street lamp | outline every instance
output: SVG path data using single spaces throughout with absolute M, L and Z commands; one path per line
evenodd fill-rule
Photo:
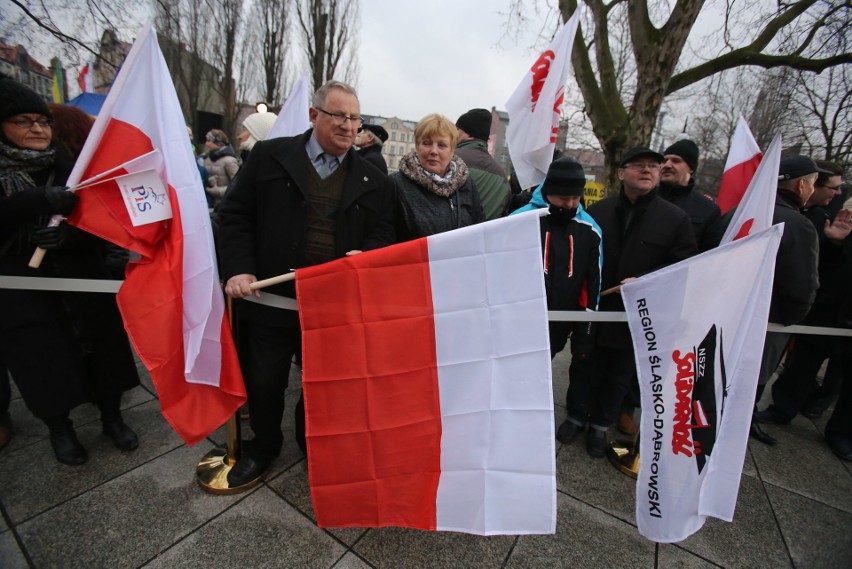
M 259 113 L 264 113 L 268 111 L 268 105 L 264 102 L 260 102 L 256 103 L 256 112 Z

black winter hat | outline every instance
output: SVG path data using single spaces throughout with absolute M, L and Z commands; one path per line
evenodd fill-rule
M 52 118 L 46 102 L 43 98 L 30 88 L 12 79 L 5 78 L 0 80 L 0 121 L 5 120 L 13 116 L 25 113 L 32 113 L 42 115 L 48 118 Z
M 699 149 L 697 145 L 694 141 L 687 139 L 682 139 L 674 143 L 665 150 L 663 154 L 666 155 L 673 154 L 681 157 L 689 166 L 693 171 L 697 170 L 699 155 Z
M 819 167 L 810 157 L 790 154 L 791 155 L 783 155 L 780 160 L 779 169 L 779 180 L 790 180 L 806 176 L 815 173 L 819 173 L 831 175 L 832 172 Z
M 389 137 L 388 133 L 385 128 L 379 125 L 368 124 L 364 124 L 362 129 L 368 131 L 377 137 L 382 143 L 386 141 Z
M 623 155 L 619 165 L 620 168 L 624 168 L 627 163 L 640 156 L 648 156 L 660 163 L 664 162 L 664 157 L 656 151 L 644 146 L 637 146 L 627 150 Z
M 491 112 L 485 109 L 480 108 L 476 109 L 472 109 L 460 116 L 455 125 L 474 138 L 487 141 L 491 133 L 492 116 Z
M 542 189 L 542 197 L 546 198 L 549 195 L 564 196 L 583 196 L 586 181 L 582 165 L 573 158 L 566 156 L 562 156 L 550 164 Z

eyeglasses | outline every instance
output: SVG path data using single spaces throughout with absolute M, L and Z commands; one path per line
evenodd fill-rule
M 841 190 L 842 186 L 843 185 L 832 186 L 821 184 L 816 184 L 818 185 L 833 192 L 837 192 Z
M 20 117 L 7 121 L 19 128 L 24 129 L 30 129 L 35 123 L 42 128 L 47 128 L 51 127 L 54 121 L 43 117 L 34 120 L 26 117 Z
M 641 171 L 646 170 L 655 171 L 660 170 L 662 164 L 655 162 L 650 162 L 644 163 L 632 162 L 625 165 L 624 168 L 629 169 L 636 171 Z
M 363 122 L 363 118 L 359 116 L 349 116 L 342 113 L 332 113 L 316 106 L 315 108 L 319 111 L 327 115 L 332 118 L 333 123 L 338 126 L 342 125 L 348 121 L 351 121 L 352 124 L 357 127 L 360 128 Z

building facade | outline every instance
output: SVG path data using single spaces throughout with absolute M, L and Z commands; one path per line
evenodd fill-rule
M 53 102 L 52 89 L 52 75 L 49 69 L 31 57 L 23 46 L 19 45 L 11 46 L 0 40 L 0 72 L 9 77 L 31 88 L 49 102 Z

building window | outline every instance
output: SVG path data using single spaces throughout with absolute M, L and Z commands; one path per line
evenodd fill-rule
M 398 128 L 397 123 L 398 122 L 394 121 L 391 126 L 392 130 L 396 130 Z

